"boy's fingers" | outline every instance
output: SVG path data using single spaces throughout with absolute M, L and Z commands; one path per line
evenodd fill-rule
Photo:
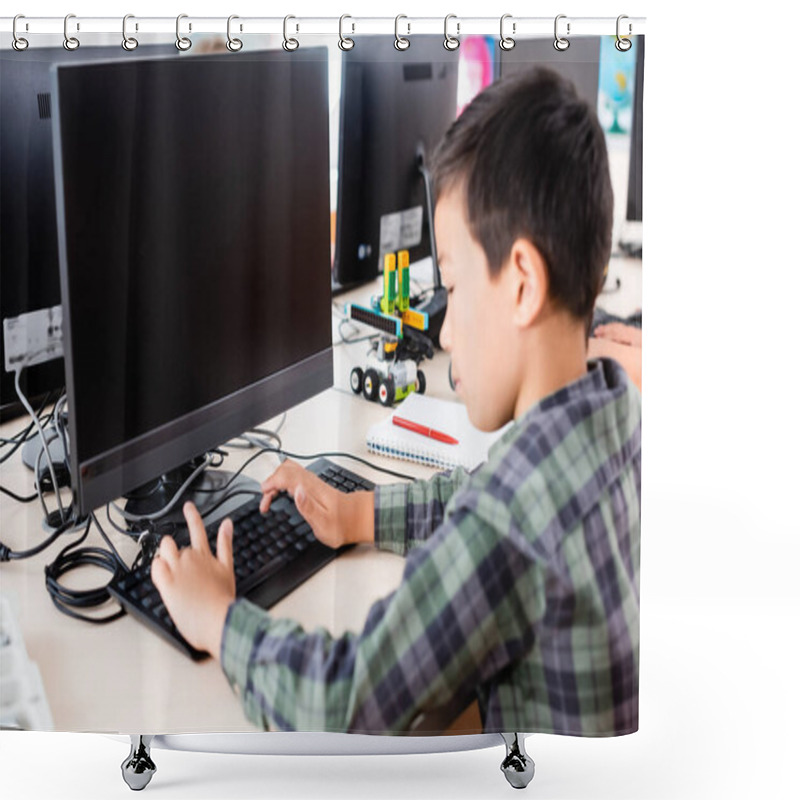
M 233 531 L 233 524 L 231 520 L 227 518 L 221 523 L 218 531 L 217 544 L 217 557 L 225 568 L 231 572 L 233 569 L 233 547 L 232 543 Z
M 151 578 L 159 593 L 163 593 L 163 590 L 168 588 L 172 583 L 173 577 L 171 569 L 166 559 L 159 557 L 152 562 L 151 571 Z
M 262 482 L 261 487 L 264 492 L 292 491 L 298 480 L 299 471 L 305 471 L 299 465 L 288 459 L 284 463 L 279 466 L 269 477 Z
M 193 503 L 188 502 L 183 505 L 183 512 L 189 529 L 191 544 L 194 549 L 201 551 L 210 551 L 207 534 L 202 519 L 199 512 Z
M 178 549 L 172 537 L 167 535 L 163 537 L 159 545 L 158 552 L 158 560 L 163 560 L 171 568 L 175 565 L 178 555 Z
M 262 514 L 267 512 L 271 503 L 274 498 L 278 493 L 277 491 L 267 491 L 262 497 L 259 508 Z

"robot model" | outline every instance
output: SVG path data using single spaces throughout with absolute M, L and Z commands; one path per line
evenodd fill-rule
M 390 252 L 384 256 L 383 295 L 372 299 L 371 308 L 351 303 L 347 308 L 348 317 L 354 321 L 377 329 L 381 334 L 380 339 L 372 343 L 365 368 L 355 367 L 350 374 L 351 390 L 371 401 L 379 400 L 383 405 L 390 406 L 404 398 L 414 391 L 424 393 L 426 384 L 424 373 L 417 367 L 423 358 L 433 358 L 433 343 L 423 332 L 428 329 L 428 315 L 410 308 L 409 295 L 410 282 L 408 250 L 402 250 L 396 255 Z

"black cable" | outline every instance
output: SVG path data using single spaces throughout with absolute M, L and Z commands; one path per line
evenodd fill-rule
M 113 550 L 108 551 L 98 547 L 87 547 L 75 549 L 86 540 L 93 520 L 97 524 L 96 517 L 92 515 L 81 538 L 63 549 L 52 563 L 45 567 L 45 579 L 46 587 L 56 608 L 63 613 L 73 618 L 96 624 L 105 624 L 116 620 L 127 614 L 123 608 L 105 617 L 91 617 L 73 610 L 73 608 L 83 609 L 96 607 L 105 603 L 111 599 L 107 584 L 90 590 L 72 590 L 59 583 L 59 579 L 65 574 L 80 567 L 89 565 L 99 567 L 113 573 L 109 583 L 123 576 L 127 569 L 100 526 L 97 527 Z
M 65 523 L 57 527 L 51 535 L 38 545 L 28 550 L 22 551 L 14 551 L 6 545 L 0 542 L 0 562 L 5 562 L 13 560 L 22 560 L 36 555 L 46 549 L 64 533 L 74 526 L 74 522 L 70 520 Z
M 18 502 L 23 503 L 29 503 L 34 501 L 38 498 L 38 494 L 35 493 L 26 497 L 23 497 L 8 489 L 0 485 L 0 491 Z
M 319 458 L 334 457 L 348 458 L 354 460 L 380 472 L 405 480 L 413 481 L 418 480 L 412 476 L 379 466 L 359 456 L 344 452 L 334 451 L 311 454 L 307 455 L 292 453 L 283 449 L 269 447 L 261 445 L 266 452 L 274 452 L 299 460 L 314 460 Z
M 102 537 L 110 549 L 120 566 L 127 571 L 127 567 L 124 561 L 121 557 L 99 522 L 99 521 L 94 513 L 91 514 L 91 519 L 96 526 Z
M 6 447 L 13 443 L 13 447 L 0 458 L 0 465 L 10 459 L 21 446 L 35 437 L 39 432 L 33 433 L 35 422 L 32 421 L 27 427 L 9 439 L 3 441 L 1 446 Z M 46 395 L 45 399 L 36 412 L 37 417 L 40 417 L 44 409 L 51 401 L 52 392 Z M 52 417 L 52 411 L 49 414 L 39 420 L 43 427 L 48 425 Z M 61 393 L 59 390 L 59 397 Z

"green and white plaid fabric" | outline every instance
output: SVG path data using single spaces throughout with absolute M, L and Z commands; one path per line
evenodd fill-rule
M 421 713 L 438 716 L 444 708 L 451 717 L 477 697 L 486 732 L 519 731 L 601 736 L 629 733 L 638 729 L 639 574 L 641 458 L 641 397 L 614 361 L 593 362 L 585 376 L 531 407 L 491 449 L 488 460 L 471 474 L 461 470 L 410 484 L 378 487 L 375 496 L 376 546 L 406 555 L 407 562 L 400 588 L 372 606 L 363 631 L 336 638 L 321 630 L 306 632 L 292 622 L 274 619 L 243 599 L 231 606 L 223 635 L 222 669 L 239 693 L 248 717 L 263 728 L 388 733 L 407 731 Z

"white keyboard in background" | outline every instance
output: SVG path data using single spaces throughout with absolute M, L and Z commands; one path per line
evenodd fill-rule
M 12 599 L 8 595 L 0 594 L 0 729 L 45 731 L 53 730 L 53 721 L 45 695 L 39 668 L 28 657 Z

